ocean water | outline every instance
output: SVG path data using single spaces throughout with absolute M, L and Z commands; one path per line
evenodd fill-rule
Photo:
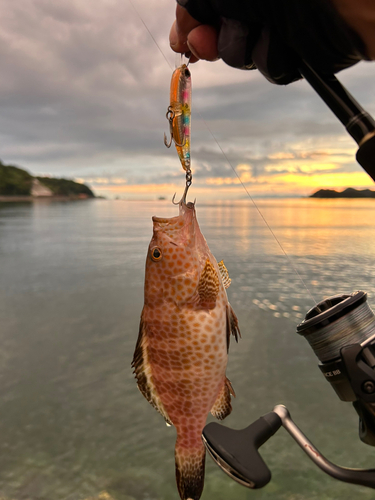
M 144 262 L 152 228 L 151 215 L 174 216 L 178 210 L 168 201 L 142 202 L 128 201 L 90 200 L 66 203 L 2 204 L 0 210 L 0 496 L 3 500 L 178 500 L 174 474 L 174 427 L 167 428 L 162 418 L 139 393 L 130 367 L 143 303 Z M 240 322 L 242 338 L 238 344 L 232 341 L 227 373 L 237 393 L 232 412 L 224 424 L 241 429 L 281 402 L 288 407 L 295 421 L 328 459 L 346 467 L 373 467 L 375 462 L 375 449 L 359 442 L 357 417 L 350 403 L 341 402 L 318 370 L 317 359 L 304 339 L 295 333 L 297 325 L 316 302 L 332 294 L 367 290 L 369 303 L 375 307 L 375 200 L 324 200 L 303 199 L 262 201 L 256 203 L 273 232 L 274 236 L 250 201 L 197 203 L 198 222 L 217 260 L 224 259 L 233 282 L 227 293 Z M 283 429 L 260 449 L 272 472 L 272 481 L 261 490 L 251 491 L 233 482 L 207 457 L 205 488 L 201 500 L 315 500 L 373 498 L 373 490 L 334 481 L 315 467 Z

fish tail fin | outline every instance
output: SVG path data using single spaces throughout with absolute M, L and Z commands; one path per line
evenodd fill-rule
M 193 448 L 186 448 L 186 446 L 182 446 L 178 438 L 177 440 L 175 450 L 176 480 L 179 493 L 181 500 L 199 500 L 203 490 L 204 482 L 205 460 L 205 448 L 202 441 Z

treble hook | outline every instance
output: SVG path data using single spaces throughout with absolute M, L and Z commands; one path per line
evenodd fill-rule
M 183 195 L 180 201 L 176 203 L 175 201 L 176 193 L 173 195 L 172 202 L 175 205 L 186 204 L 186 198 L 189 187 L 190 186 L 186 185 L 185 188 Z
M 172 199 L 172 203 L 175 205 L 186 204 L 186 198 L 190 185 L 191 187 L 192 181 L 192 173 L 190 167 L 190 165 L 186 171 L 186 183 L 185 187 L 181 200 L 177 203 L 174 201 L 176 196 L 176 192 L 174 195 Z M 195 205 L 195 200 L 194 203 Z
M 173 136 L 173 120 L 175 116 L 175 114 L 171 106 L 168 106 L 168 111 L 167 109 L 166 117 L 169 122 L 170 132 L 170 139 L 168 143 L 166 135 L 164 132 L 164 143 L 167 148 L 170 148 L 172 142 Z
M 176 146 L 181 147 L 185 146 L 186 142 L 186 136 L 182 144 L 177 143 L 174 137 L 173 128 L 173 121 L 175 117 L 175 113 L 172 107 L 173 106 L 168 106 L 168 111 L 167 109 L 166 117 L 169 122 L 170 134 L 170 138 L 168 142 L 168 140 L 165 133 L 164 134 L 164 143 L 167 148 L 170 148 L 172 141 L 173 140 Z

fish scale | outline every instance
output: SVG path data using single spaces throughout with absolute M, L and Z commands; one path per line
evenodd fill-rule
M 181 202 L 179 206 L 179 216 L 168 219 L 153 217 L 153 236 L 149 246 L 146 262 L 144 306 L 141 317 L 140 330 L 132 364 L 140 391 L 145 397 L 163 416 L 168 424 L 173 424 L 177 432 L 175 452 L 177 487 L 182 500 L 199 500 L 203 489 L 204 477 L 205 449 L 201 439 L 201 434 L 209 412 L 221 420 L 231 412 L 231 396 L 234 392 L 225 374 L 227 363 L 230 333 L 238 338 L 239 332 L 237 319 L 228 301 L 226 289 L 230 282 L 227 271 L 223 263 L 218 264 L 211 252 L 197 222 L 194 204 Z

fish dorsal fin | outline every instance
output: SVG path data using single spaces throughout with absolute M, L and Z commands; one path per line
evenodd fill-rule
M 138 388 L 145 398 L 164 418 L 168 425 L 173 425 L 158 395 L 153 382 L 150 365 L 148 360 L 147 345 L 147 328 L 146 324 L 143 320 L 143 315 L 142 313 L 140 325 L 139 334 L 131 366 L 134 368 L 134 372 L 137 382 Z
M 216 304 L 216 300 L 218 296 L 220 284 L 219 276 L 212 263 L 207 259 L 204 267 L 201 274 L 197 289 L 199 297 L 199 302 L 202 307 L 206 307 L 209 309 L 213 309 Z
M 222 281 L 225 289 L 229 288 L 229 287 L 231 283 L 231 279 L 230 279 L 228 271 L 225 265 L 223 260 L 221 260 L 218 264 L 219 269 Z
M 231 384 L 228 378 L 225 378 L 223 385 L 213 406 L 211 410 L 211 414 L 218 419 L 222 420 L 228 416 L 232 412 L 231 399 L 231 395 L 235 397 L 235 393 Z

